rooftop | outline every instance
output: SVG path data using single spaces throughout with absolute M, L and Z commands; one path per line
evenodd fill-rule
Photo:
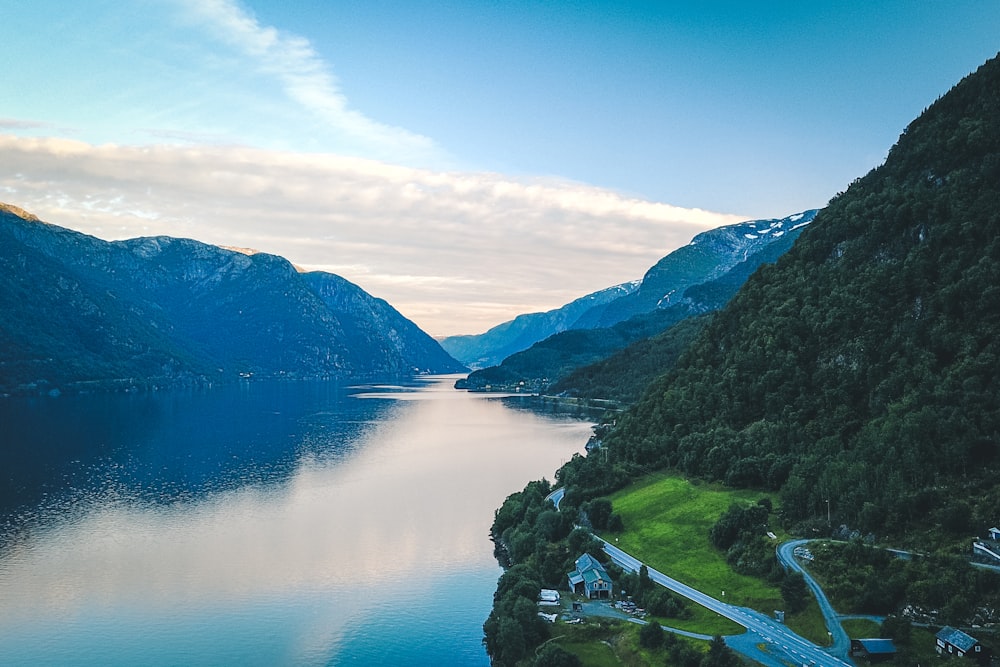
M 936 637 L 958 648 L 963 651 L 969 651 L 977 642 L 977 640 L 959 629 L 953 628 L 949 626 L 944 626 L 936 635 Z

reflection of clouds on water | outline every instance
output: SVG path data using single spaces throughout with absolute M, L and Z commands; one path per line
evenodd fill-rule
M 329 647 L 347 619 L 403 594 L 410 605 L 433 604 L 434 596 L 449 595 L 439 587 L 465 585 L 449 579 L 454 571 L 480 570 L 495 578 L 496 567 L 487 533 L 495 510 L 507 496 L 530 480 L 552 475 L 559 464 L 581 449 L 590 432 L 588 423 L 553 420 L 505 408 L 500 402 L 449 389 L 442 393 L 437 383 L 418 401 L 406 400 L 425 392 L 396 394 L 394 407 L 380 412 L 382 419 L 360 420 L 345 451 L 343 430 L 318 428 L 327 420 L 315 408 L 299 420 L 298 440 L 309 440 L 293 471 L 278 482 L 256 483 L 164 504 L 123 500 L 94 505 L 71 520 L 53 523 L 13 545 L 0 562 L 0 645 L 11 624 L 30 617 L 41 623 L 65 621 L 97 609 L 109 614 L 137 608 L 143 614 L 188 614 L 193 609 L 245 604 L 252 619 L 263 597 L 295 607 L 319 592 L 335 602 L 320 602 L 306 628 L 275 627 L 287 643 L 307 652 Z M 351 613 L 343 612 L 344 600 L 351 600 Z M 325 447 L 344 454 L 324 456 Z

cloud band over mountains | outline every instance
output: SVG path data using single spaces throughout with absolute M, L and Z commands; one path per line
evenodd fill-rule
M 334 272 L 387 300 L 433 335 L 481 331 L 519 313 L 552 308 L 588 292 L 641 276 L 652 263 L 702 230 L 741 220 L 734 216 L 628 198 L 606 189 L 555 180 L 519 179 L 492 173 L 431 171 L 336 155 L 273 151 L 235 146 L 97 146 L 68 139 L 0 137 L 0 199 L 29 210 L 44 220 L 110 240 L 155 235 L 188 237 L 215 244 L 248 247 L 281 255 L 301 266 Z

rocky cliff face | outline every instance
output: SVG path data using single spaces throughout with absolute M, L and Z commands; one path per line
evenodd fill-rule
M 262 253 L 250 255 L 185 239 L 161 237 L 109 242 L 41 222 L 15 207 L 0 208 L 0 310 L 0 393 L 225 382 L 242 377 L 324 378 L 389 376 L 415 372 L 456 372 L 463 368 L 430 338 L 383 301 L 375 299 L 347 281 L 329 274 L 300 274 L 286 259 Z

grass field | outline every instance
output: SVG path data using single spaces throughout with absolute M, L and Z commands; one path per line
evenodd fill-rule
M 846 619 L 842 621 L 842 626 L 851 639 L 875 638 L 880 636 L 880 625 L 874 621 L 867 619 Z
M 760 492 L 728 489 L 719 486 L 692 482 L 679 476 L 664 473 L 650 476 L 610 497 L 615 511 L 621 515 L 626 530 L 619 538 L 618 546 L 655 569 L 724 601 L 768 612 L 783 608 L 779 590 L 759 579 L 735 573 L 726 562 L 723 554 L 712 546 L 708 538 L 710 528 L 733 502 L 752 503 L 767 495 Z M 613 541 L 616 536 L 604 535 Z
M 551 640 L 564 649 L 576 655 L 585 667 L 647 667 L 663 665 L 668 651 L 664 648 L 652 650 L 640 647 L 639 634 L 640 626 L 626 622 L 589 619 L 584 625 L 573 626 L 559 625 L 554 632 L 555 638 Z M 695 647 L 701 651 L 705 650 L 706 642 L 679 637 L 677 640 Z
M 723 554 L 712 546 L 708 538 L 710 528 L 732 503 L 753 503 L 769 494 L 753 491 L 729 489 L 721 486 L 695 482 L 667 473 L 660 473 L 643 479 L 611 497 L 614 510 L 622 516 L 625 530 L 618 538 L 618 546 L 657 570 L 717 598 L 736 605 L 747 606 L 768 614 L 784 606 L 778 588 L 759 579 L 735 573 L 726 562 Z M 662 619 L 663 624 L 706 634 L 735 634 L 741 632 L 741 626 L 691 602 L 692 618 L 686 620 Z M 818 606 L 811 597 L 806 610 L 787 617 L 789 628 L 821 646 L 829 645 L 829 636 Z M 788 537 L 780 529 L 774 527 L 776 545 Z M 614 541 L 615 536 L 605 535 L 606 539 Z

